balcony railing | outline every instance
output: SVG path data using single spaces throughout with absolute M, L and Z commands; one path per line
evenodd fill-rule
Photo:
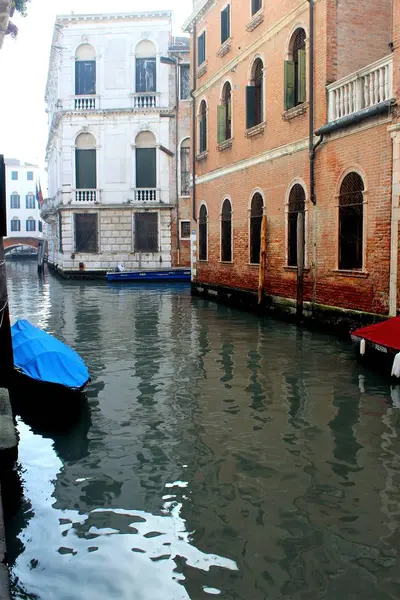
M 329 122 L 339 119 L 357 112 L 363 109 L 368 108 L 392 98 L 393 94 L 392 86 L 393 74 L 393 55 L 390 55 L 378 61 L 328 86 L 328 118 Z
M 74 99 L 74 104 L 75 110 L 80 111 L 90 111 L 98 109 L 98 98 L 92 94 L 88 96 L 76 96 Z
M 75 195 L 75 198 L 74 202 L 78 204 L 93 204 L 98 202 L 99 196 L 99 190 L 93 189 L 78 189 L 74 191 Z
M 159 108 L 159 94 L 155 92 L 143 92 L 139 93 L 135 93 L 133 96 L 133 103 L 134 109 L 141 110 L 152 109 Z
M 140 189 L 135 189 L 135 202 L 148 204 L 149 203 L 160 203 L 160 190 L 153 188 L 142 188 Z

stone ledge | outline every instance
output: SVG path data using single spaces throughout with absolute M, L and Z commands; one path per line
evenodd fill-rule
M 219 152 L 223 152 L 224 151 L 232 148 L 233 140 L 233 138 L 229 138 L 231 139 L 225 140 L 226 141 L 220 143 L 217 145 L 217 149 Z
M 247 31 L 250 32 L 254 31 L 264 20 L 264 10 L 262 10 L 257 12 L 247 25 L 246 28 Z
M 202 64 L 197 70 L 197 78 L 201 78 L 207 71 L 207 61 L 203 63 Z
M 301 104 L 290 109 L 289 109 L 283 113 L 282 118 L 285 121 L 289 121 L 295 118 L 303 115 L 307 112 L 308 108 L 308 103 L 303 103 Z
M 217 57 L 220 58 L 224 57 L 231 49 L 231 40 L 230 38 L 224 42 L 219 49 L 216 54 Z
M 264 134 L 265 126 L 266 128 L 266 124 L 267 123 L 263 122 L 251 128 L 246 130 L 245 134 L 246 138 L 250 138 L 255 137 L 255 136 Z

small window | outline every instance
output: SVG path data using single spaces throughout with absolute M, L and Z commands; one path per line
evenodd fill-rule
M 288 266 L 296 267 L 298 263 L 297 258 L 297 247 L 298 217 L 299 213 L 304 213 L 305 209 L 305 193 L 303 187 L 299 184 L 295 184 L 290 191 L 288 213 Z
M 200 209 L 199 218 L 199 260 L 207 260 L 208 242 L 208 217 L 206 205 L 202 205 Z
M 137 57 L 136 60 L 136 93 L 156 92 L 157 87 L 156 80 L 156 57 L 149 57 L 145 58 Z
M 29 217 L 26 222 L 26 231 L 29 232 L 35 232 L 36 230 L 36 221 L 31 217 Z
M 33 193 L 30 193 L 26 195 L 26 209 L 35 209 L 35 197 Z
M 205 62 L 206 58 L 206 33 L 204 30 L 203 32 L 198 38 L 198 66 L 202 65 Z
M 201 153 L 206 152 L 207 148 L 207 106 L 205 101 L 203 100 L 200 105 L 199 116 L 199 152 Z
M 98 252 L 98 214 L 75 214 L 75 252 L 82 253 L 94 253 Z
M 180 155 L 181 177 L 181 196 L 190 196 L 190 141 L 191 140 L 187 139 L 182 142 L 181 147 Z
M 285 61 L 285 72 L 284 76 L 285 94 L 285 110 L 298 106 L 306 101 L 306 35 L 304 29 L 298 29 L 292 38 L 290 52 L 290 60 Z
M 180 65 L 180 100 L 188 100 L 190 95 L 190 65 Z
M 230 200 L 225 199 L 222 209 L 221 218 L 221 261 L 226 262 L 230 262 L 232 259 L 232 209 Z
M 11 179 L 15 181 L 18 180 L 18 172 L 16 171 L 12 171 L 11 175 Z
M 224 85 L 222 97 L 222 105 L 218 106 L 218 128 L 217 132 L 218 136 L 218 144 L 231 139 L 232 135 L 232 91 L 231 86 L 229 82 Z
M 260 260 L 261 244 L 261 233 L 263 213 L 263 197 L 257 192 L 253 197 L 251 205 L 250 222 L 250 264 L 259 264 Z
M 34 176 L 33 172 L 29 171 L 27 173 L 27 180 L 29 181 L 33 181 Z
M 251 0 L 252 10 L 252 16 L 254 16 L 262 7 L 262 0 Z
M 134 237 L 135 241 L 135 252 L 152 253 L 159 251 L 158 215 L 159 213 L 135 213 L 135 233 Z
M 246 124 L 248 130 L 262 123 L 263 119 L 263 99 L 264 77 L 264 69 L 262 60 L 258 58 L 254 62 L 252 72 L 251 84 L 246 89 Z
M 362 178 L 359 174 L 352 172 L 345 177 L 341 186 L 339 204 L 339 269 L 347 270 L 362 269 L 363 263 L 363 200 L 364 186 Z
M 43 232 L 43 228 L 42 221 L 39 220 L 38 223 L 38 229 L 41 234 Z
M 20 197 L 18 193 L 14 192 L 15 193 L 11 194 L 10 201 L 10 208 L 13 209 L 20 209 Z
M 228 4 L 221 12 L 221 44 L 223 44 L 230 36 L 230 5 Z
M 181 221 L 180 224 L 180 238 L 184 240 L 190 239 L 191 235 L 191 223 L 188 219 L 188 221 Z
M 11 220 L 11 232 L 20 232 L 21 230 L 21 223 L 19 218 L 15 217 Z

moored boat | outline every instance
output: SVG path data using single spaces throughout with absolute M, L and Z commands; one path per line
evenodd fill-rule
M 145 269 L 140 270 L 108 272 L 106 276 L 108 281 L 113 282 L 135 282 L 139 283 L 146 282 L 191 282 L 191 268 L 177 267 L 175 268 Z
M 358 353 L 362 361 L 367 362 L 375 368 L 378 368 L 393 377 L 400 378 L 400 317 L 395 317 L 385 321 L 356 330 L 352 332 L 351 337 L 353 341 L 358 344 Z

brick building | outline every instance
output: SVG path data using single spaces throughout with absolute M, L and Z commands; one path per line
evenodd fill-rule
M 399 1 L 385 0 L 369 0 L 362 4 L 353 0 L 284 0 L 275 3 L 264 0 L 195 0 L 193 11 L 185 26 L 192 39 L 192 59 L 196 74 L 193 109 L 195 115 L 193 217 L 197 222 L 197 253 L 194 272 L 193 291 L 225 296 L 235 291 L 247 302 L 254 302 L 261 281 L 265 302 L 291 311 L 304 294 L 305 312 L 333 309 L 328 314 L 358 311 L 382 315 L 395 314 L 399 305 L 397 265 L 398 259 L 398 197 L 400 182 L 400 134 L 396 122 L 396 94 L 399 87 L 398 56 L 400 44 L 398 23 Z M 265 268 L 260 263 L 263 223 L 266 221 Z

